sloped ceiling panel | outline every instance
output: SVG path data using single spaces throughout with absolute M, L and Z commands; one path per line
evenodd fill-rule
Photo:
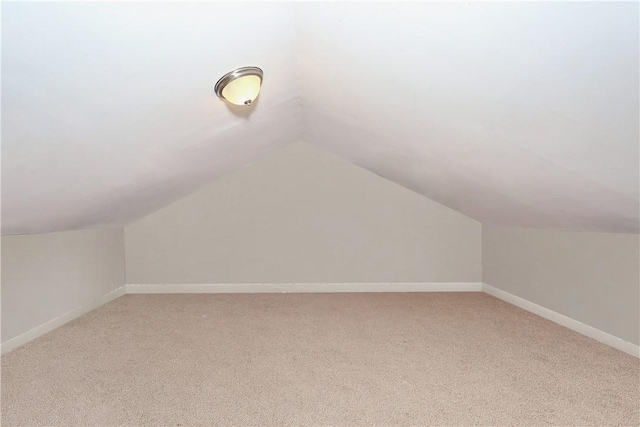
M 2 234 L 45 232 L 126 224 L 184 196 L 222 174 L 252 162 L 279 147 L 300 138 L 300 113 L 297 84 L 293 5 L 287 4 L 196 3 L 4 3 L 2 17 Z M 215 80 L 233 68 L 254 64 L 266 69 L 262 93 L 248 114 L 246 109 L 231 109 L 213 94 Z
M 297 33 L 299 44 L 302 106 L 306 140 L 331 150 L 379 174 L 486 223 L 577 230 L 638 232 L 639 206 L 638 3 L 524 3 L 517 2 L 457 3 L 306 3 L 297 5 Z
M 485 223 L 576 230 L 639 232 L 638 3 L 529 3 L 525 2 L 447 3 L 123 3 L 7 3 L 2 6 L 2 234 L 31 233 L 128 224 L 188 194 L 217 177 L 252 162 L 283 145 L 301 138 L 330 150 L 362 166 Z M 256 104 L 249 110 L 233 110 L 214 96 L 212 86 L 223 73 L 242 65 L 260 65 L 265 71 L 265 84 Z

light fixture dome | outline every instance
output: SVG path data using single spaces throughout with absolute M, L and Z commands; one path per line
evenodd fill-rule
M 259 94 L 263 77 L 263 70 L 254 66 L 248 66 L 236 69 L 224 75 L 215 85 L 214 89 L 217 96 L 235 105 L 243 105 L 250 106 Z

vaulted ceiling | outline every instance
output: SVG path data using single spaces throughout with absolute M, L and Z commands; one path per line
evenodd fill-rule
M 217 177 L 254 162 L 276 148 L 300 140 L 326 148 L 374 172 L 481 221 L 496 224 L 593 231 L 639 232 L 639 3 L 483 3 L 151 3 L 48 3 L 4 3 L 2 13 L 2 234 L 31 233 L 128 224 L 194 191 Z M 214 82 L 227 71 L 243 65 L 259 65 L 266 73 L 261 95 L 251 108 L 229 107 L 212 92 Z

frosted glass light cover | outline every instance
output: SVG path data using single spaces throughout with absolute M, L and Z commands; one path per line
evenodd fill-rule
M 222 90 L 222 96 L 231 103 L 237 105 L 250 105 L 258 96 L 261 86 L 262 80 L 260 76 L 254 75 L 246 75 L 248 76 L 243 76 L 229 82 Z

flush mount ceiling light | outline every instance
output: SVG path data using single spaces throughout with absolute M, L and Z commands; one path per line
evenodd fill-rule
M 259 94 L 263 77 L 263 73 L 262 69 L 252 66 L 247 66 L 236 69 L 224 75 L 215 85 L 214 90 L 218 97 L 236 105 L 243 105 L 250 106 Z

